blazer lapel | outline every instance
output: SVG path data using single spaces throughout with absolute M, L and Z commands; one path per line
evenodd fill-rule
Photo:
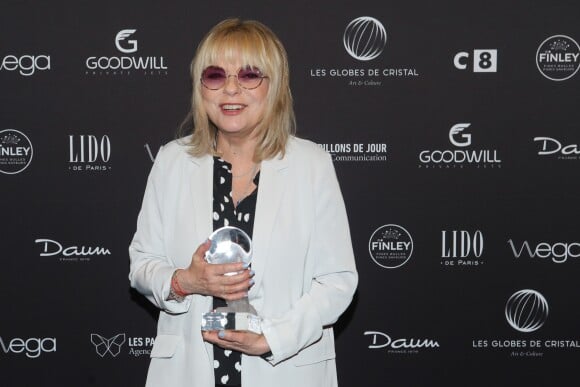
M 287 176 L 284 170 L 288 167 L 287 153 L 283 159 L 278 158 L 262 161 L 255 214 L 253 236 L 253 249 L 252 268 L 256 273 L 254 278 L 255 284 L 250 290 L 249 294 L 251 299 L 252 293 L 256 292 L 263 278 L 268 260 L 268 252 L 270 251 L 271 235 L 276 226 L 276 219 L 288 181 Z
M 192 170 L 190 174 L 190 188 L 193 212 L 190 216 L 195 225 L 196 235 L 192 235 L 192 239 L 197 237 L 197 240 L 191 241 L 195 244 L 195 248 L 209 237 L 213 229 L 212 221 L 213 201 L 213 158 L 210 156 L 204 156 L 200 158 L 191 158 L 192 164 Z

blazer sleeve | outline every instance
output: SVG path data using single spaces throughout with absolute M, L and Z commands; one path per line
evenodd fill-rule
M 314 188 L 313 192 L 315 203 L 314 228 L 307 254 L 305 277 L 307 287 L 303 295 L 283 316 L 273 319 L 264 318 L 262 328 L 272 352 L 271 364 L 276 364 L 295 355 L 303 349 L 321 339 L 324 328 L 336 322 L 351 302 L 357 285 L 358 280 L 346 210 L 334 168 L 329 155 L 324 153 L 317 161 L 317 167 L 309 182 Z
M 170 259 L 166 255 L 163 227 L 163 218 L 164 188 L 168 185 L 166 181 L 171 164 L 172 158 L 169 154 L 168 146 L 160 148 L 148 178 L 142 205 L 137 221 L 137 230 L 129 247 L 130 265 L 129 279 L 132 287 L 148 298 L 157 307 L 169 313 L 178 314 L 187 312 L 191 304 L 192 295 L 188 296 L 181 302 L 167 300 L 170 290 L 172 273 L 177 269 Z

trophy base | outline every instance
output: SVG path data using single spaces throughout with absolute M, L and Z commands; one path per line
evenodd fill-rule
M 204 331 L 235 330 L 242 331 L 248 331 L 260 334 L 262 333 L 261 328 L 261 319 L 257 316 L 251 313 L 239 312 L 222 312 L 215 311 L 211 312 L 203 313 L 202 317 L 201 330 Z

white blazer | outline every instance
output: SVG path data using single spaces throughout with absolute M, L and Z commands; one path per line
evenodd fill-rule
M 285 157 L 262 161 L 254 224 L 252 268 L 255 272 L 255 285 L 249 290 L 249 300 L 263 319 L 262 329 L 273 354 L 273 360 L 269 362 L 259 357 L 242 355 L 242 385 L 254 387 L 311 387 L 337 386 L 334 341 L 332 325 L 350 304 L 358 280 L 345 207 L 330 156 L 314 143 L 291 137 Z M 203 341 L 200 329 L 202 313 L 209 311 L 212 305 L 212 297 L 197 295 L 187 296 L 184 302 L 167 301 L 173 270 L 188 267 L 195 249 L 212 233 L 213 158 L 209 156 L 195 158 L 186 153 L 186 146 L 178 140 L 166 145 L 159 151 L 149 177 L 134 237 L 129 248 L 131 262 L 129 278 L 132 285 L 161 310 L 146 385 L 152 387 L 214 387 L 213 346 Z

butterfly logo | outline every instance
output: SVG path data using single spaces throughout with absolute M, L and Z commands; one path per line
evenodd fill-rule
M 118 334 L 108 339 L 98 334 L 93 333 L 91 336 L 91 342 L 95 347 L 97 354 L 103 358 L 108 352 L 114 357 L 118 356 L 121 350 L 122 345 L 125 343 L 126 339 L 125 333 Z

